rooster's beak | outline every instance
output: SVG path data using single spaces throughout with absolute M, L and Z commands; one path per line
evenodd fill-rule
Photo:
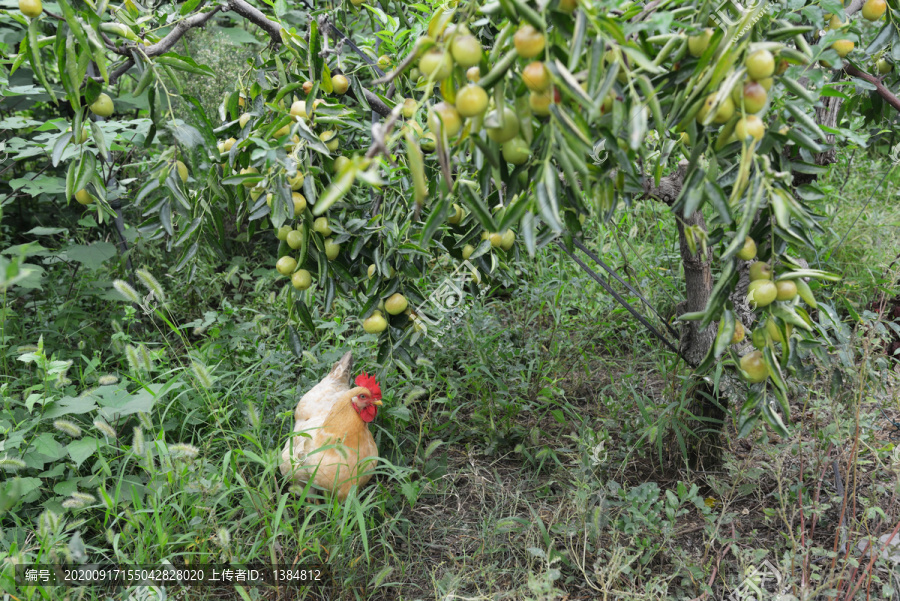
M 382 406 L 383 404 L 384 403 L 380 400 L 375 400 L 371 403 L 374 405 L 378 406 Z

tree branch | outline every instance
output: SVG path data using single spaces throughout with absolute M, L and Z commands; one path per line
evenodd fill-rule
M 660 179 L 660 183 L 658 187 L 652 186 L 652 178 L 644 178 L 642 183 L 644 191 L 643 197 L 648 197 L 662 202 L 667 205 L 671 206 L 677 199 L 681 191 L 688 166 L 688 162 L 683 160 L 678 163 L 676 171 L 667 176 Z
M 861 9 L 865 2 L 865 0 L 852 0 L 849 6 L 845 7 L 845 14 L 849 17 L 857 12 Z
M 221 10 L 221 7 L 215 7 L 211 11 L 204 13 L 197 13 L 178 22 L 171 32 L 170 32 L 158 42 L 149 46 L 144 49 L 144 53 L 149 57 L 158 56 L 167 52 L 192 28 L 202 26 L 210 19 Z
M 121 77 L 135 65 L 135 60 L 132 58 L 128 58 L 109 74 L 109 80 L 111 85 L 117 82 L 120 77 Z
M 280 24 L 267 18 L 262 12 L 244 0 L 229 0 L 225 5 L 225 10 L 235 12 L 265 30 L 271 39 L 273 44 L 281 44 L 281 28 Z
M 653 0 L 647 4 L 640 13 L 631 19 L 631 23 L 637 23 L 642 21 L 648 16 L 656 10 L 662 2 L 662 0 Z
M 900 111 L 900 100 L 888 88 L 883 85 L 881 79 L 862 71 L 850 63 L 846 63 L 843 70 L 849 75 L 866 81 L 874 85 L 878 94 L 889 104 L 894 107 L 897 111 Z
M 206 13 L 197 13 L 177 23 L 173 30 L 158 42 L 149 46 L 143 47 L 139 51 L 148 57 L 154 57 L 168 52 L 190 29 L 203 26 L 223 8 L 216 7 Z M 114 46 L 111 50 L 128 58 L 109 74 L 109 81 L 111 85 L 115 83 L 136 64 L 133 54 L 140 46 L 132 43 L 124 45 L 121 49 Z M 113 43 L 104 34 L 104 40 L 109 44 Z M 95 80 L 101 81 L 100 76 L 94 76 Z

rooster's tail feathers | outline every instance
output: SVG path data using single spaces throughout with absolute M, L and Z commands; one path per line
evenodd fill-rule
M 353 363 L 352 352 L 348 351 L 340 360 L 333 365 L 329 375 L 330 378 L 344 382 L 349 382 Z

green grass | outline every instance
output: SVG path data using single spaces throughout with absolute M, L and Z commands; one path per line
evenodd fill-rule
M 224 267 L 201 264 L 191 284 L 180 275 L 168 279 L 160 249 L 142 246 L 139 264 L 149 265 L 168 295 L 168 303 L 147 316 L 112 298 L 102 269 L 78 280 L 73 294 L 56 285 L 4 306 L 0 428 L 5 433 L 0 457 L 26 455 L 24 469 L 3 462 L 0 558 L 28 562 L 91 559 L 131 564 L 231 561 L 327 565 L 333 580 L 329 588 L 300 595 L 312 599 L 549 599 L 580 598 L 689 599 L 710 591 L 718 599 L 740 583 L 746 570 L 768 558 L 796 585 L 805 573 L 820 596 L 852 575 L 856 553 L 831 560 L 842 500 L 836 497 L 829 462 L 838 458 L 854 503 L 847 509 L 846 524 L 852 550 L 865 532 L 888 533 L 896 522 L 899 456 L 889 442 L 885 415 L 900 415 L 895 369 L 878 352 L 878 321 L 860 310 L 882 290 L 896 296 L 899 212 L 893 202 L 867 201 L 875 178 L 855 171 L 845 184 L 843 161 L 824 181 L 842 200 L 823 203 L 834 252 L 818 259 L 822 267 L 846 273 L 845 282 L 816 294 L 860 311 L 833 343 L 832 354 L 844 362 L 839 383 L 825 362 L 810 381 L 797 383 L 792 397 L 793 435 L 783 440 L 761 426 L 739 441 L 729 413 L 720 468 L 704 472 L 688 470 L 669 433 L 688 424 L 683 368 L 571 261 L 553 247 L 513 265 L 509 286 L 476 301 L 461 321 L 434 344 L 425 343 L 412 374 L 375 364 L 373 335 L 362 335 L 345 300 L 328 315 L 313 301 L 316 336 L 303 332 L 299 355 L 286 343 L 285 320 L 289 287 L 278 288 L 264 250 Z M 343 503 L 331 503 L 316 491 L 284 486 L 277 468 L 296 400 L 348 349 L 353 349 L 359 371 L 381 370 L 386 403 L 373 427 L 382 458 L 374 482 Z M 615 222 L 596 228 L 588 241 L 667 317 L 682 296 L 673 224 L 663 207 L 646 203 L 616 214 Z M 881 559 L 870 572 L 872 598 L 889 598 L 900 587 Z M 13 587 L 7 568 L 0 584 L 18 599 L 63 598 L 65 592 Z M 269 589 L 245 587 L 239 594 L 246 599 L 292 598 Z M 896 172 L 877 195 L 891 199 L 900 181 Z M 178 598 L 211 598 L 214 590 L 194 588 Z M 82 431 L 74 436 L 53 423 L 62 417 Z M 64 281 L 67 268 L 57 264 L 50 277 Z M 116 437 L 92 422 L 102 418 Z M 86 589 L 82 599 L 107 598 Z M 71 412 L 58 415 L 62 400 Z

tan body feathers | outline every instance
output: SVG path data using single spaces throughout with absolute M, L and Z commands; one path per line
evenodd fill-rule
M 369 390 L 364 387 L 351 388 L 348 382 L 353 359 L 349 352 L 332 367 L 328 375 L 300 399 L 294 413 L 295 423 L 292 434 L 284 448 L 280 468 L 283 475 L 303 484 L 311 479 L 315 485 L 336 494 L 339 500 L 344 500 L 353 485 L 361 487 L 368 482 L 374 469 L 374 458 L 378 457 L 377 447 L 368 426 L 354 407 L 369 404 L 381 405 L 380 400 L 373 401 Z

